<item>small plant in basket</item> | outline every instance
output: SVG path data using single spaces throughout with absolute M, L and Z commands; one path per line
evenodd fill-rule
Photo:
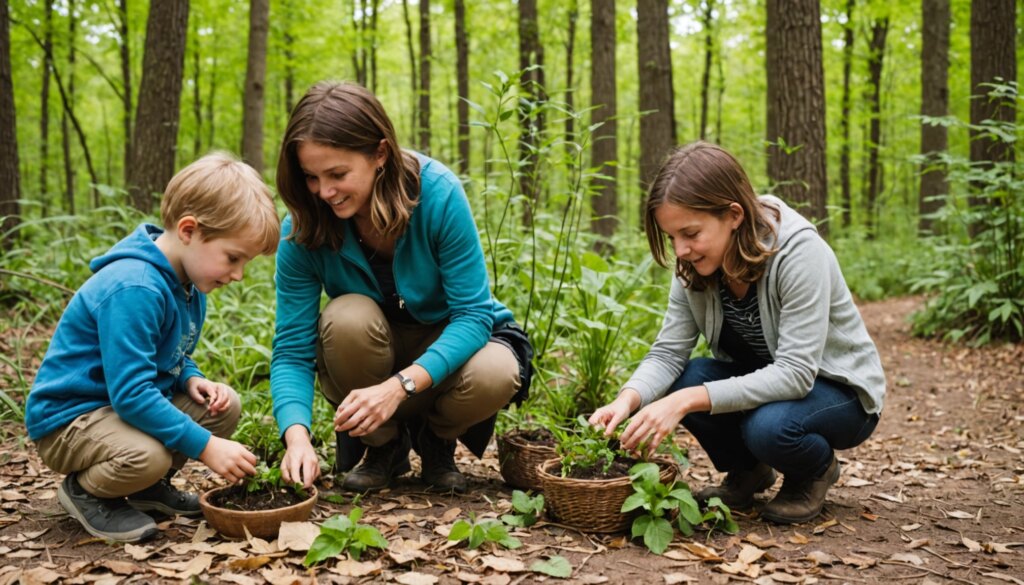
M 527 414 L 529 410 L 519 406 L 502 411 L 499 421 L 506 430 L 498 434 L 497 442 L 500 471 L 505 482 L 512 487 L 536 491 L 541 489 L 541 483 L 536 469 L 539 464 L 554 456 L 555 437 L 548 428 L 549 424 L 540 417 Z
M 588 479 L 605 479 L 627 475 L 629 467 L 626 463 L 632 460 L 629 454 L 620 448 L 617 440 L 606 437 L 602 429 L 592 425 L 581 415 L 576 419 L 577 425 L 571 429 L 556 429 L 558 440 L 555 452 L 561 460 L 561 476 Z

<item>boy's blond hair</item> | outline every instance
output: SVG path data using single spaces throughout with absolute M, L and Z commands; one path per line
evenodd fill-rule
M 261 254 L 274 254 L 280 237 L 280 223 L 270 190 L 255 169 L 230 154 L 223 152 L 213 152 L 190 164 L 174 175 L 162 196 L 161 215 L 165 229 L 173 230 L 181 218 L 190 215 L 195 217 L 198 223 L 201 237 L 206 240 L 229 237 L 249 236 L 261 246 Z

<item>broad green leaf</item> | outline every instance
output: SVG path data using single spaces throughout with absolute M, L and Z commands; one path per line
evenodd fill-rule
M 536 572 L 559 578 L 567 578 L 571 576 L 573 570 L 568 560 L 563 557 L 555 555 L 544 561 L 536 561 L 530 565 L 530 570 Z
M 480 525 L 474 525 L 470 532 L 468 545 L 471 549 L 479 547 L 486 539 L 486 529 Z
M 336 538 L 332 535 L 322 533 L 315 538 L 305 558 L 304 563 L 305 566 L 310 566 L 337 555 L 344 549 L 344 541 Z
M 514 537 L 506 535 L 496 542 L 508 549 L 516 549 L 522 546 L 522 544 L 520 540 Z
M 635 492 L 624 501 L 620 510 L 621 513 L 629 512 L 643 506 L 644 507 L 649 509 L 647 496 L 648 495 L 642 492 Z
M 665 551 L 672 540 L 673 532 L 671 524 L 666 520 L 662 518 L 655 518 L 646 527 L 643 535 L 644 543 L 648 549 L 655 553 L 660 555 Z
M 652 520 L 652 518 L 648 515 L 643 515 L 636 518 L 632 524 L 631 529 L 631 538 L 637 538 L 643 535 L 646 531 Z
M 469 523 L 464 520 L 460 520 L 454 524 L 449 534 L 448 540 L 453 541 L 459 541 L 467 539 L 469 537 L 472 527 Z

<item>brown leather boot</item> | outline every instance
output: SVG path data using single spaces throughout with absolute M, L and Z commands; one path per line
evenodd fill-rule
M 366 455 L 361 464 L 345 475 L 341 483 L 342 488 L 351 491 L 363 492 L 380 490 L 388 486 L 393 479 L 411 470 L 408 454 L 410 446 L 408 435 L 403 433 L 399 438 L 379 447 L 368 447 Z
M 777 495 L 763 508 L 761 516 L 776 523 L 787 524 L 802 523 L 812 519 L 819 515 L 824 504 L 828 490 L 840 478 L 840 465 L 834 455 L 830 465 L 821 477 L 800 478 L 789 476 L 784 476 L 784 482 Z
M 424 424 L 417 441 L 422 464 L 422 479 L 427 485 L 428 491 L 465 493 L 468 487 L 467 479 L 459 470 L 454 461 L 455 441 L 451 440 L 446 440 L 436 436 L 430 429 L 428 424 Z
M 713 497 L 718 497 L 731 509 L 746 509 L 752 507 L 754 494 L 767 490 L 775 483 L 777 477 L 774 469 L 763 463 L 759 463 L 751 470 L 740 470 L 729 472 L 720 486 L 705 487 L 693 494 L 696 500 L 700 502 L 705 502 Z

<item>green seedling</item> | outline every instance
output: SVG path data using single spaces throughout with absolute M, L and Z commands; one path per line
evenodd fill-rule
M 730 508 L 717 497 L 713 497 L 708 500 L 707 505 L 707 509 L 702 517 L 702 522 L 712 521 L 709 534 L 716 529 L 729 534 L 735 534 L 739 531 L 739 527 L 735 520 L 733 519 Z
M 245 480 L 245 488 L 248 493 L 252 493 L 262 491 L 273 491 L 284 488 L 290 489 L 300 497 L 307 498 L 308 494 L 301 483 L 293 483 L 289 484 L 283 480 L 280 467 L 279 466 L 269 467 L 264 462 L 260 462 L 256 467 L 256 475 L 248 476 Z
M 476 520 L 475 515 L 471 513 L 469 521 L 460 520 L 453 525 L 448 537 L 449 541 L 467 541 L 469 548 L 474 549 L 486 542 L 492 542 L 500 545 L 508 549 L 515 549 L 521 547 L 521 542 L 516 538 L 509 535 L 506 526 L 496 520 L 490 519 Z
M 693 535 L 693 526 L 701 523 L 702 518 L 698 506 L 687 485 L 682 482 L 663 484 L 660 480 L 660 469 L 656 464 L 644 462 L 634 465 L 630 470 L 630 480 L 635 492 L 623 504 L 621 512 L 626 513 L 640 508 L 644 512 L 633 521 L 631 533 L 634 538 L 643 537 L 643 542 L 648 549 L 657 554 L 663 553 L 673 538 L 673 528 L 669 520 L 672 510 L 678 510 L 677 522 L 680 530 L 686 536 Z
M 368 548 L 386 549 L 389 543 L 375 527 L 358 523 L 364 513 L 360 507 L 354 507 L 347 517 L 343 515 L 337 515 L 330 518 L 321 525 L 320 533 L 313 542 L 304 561 L 304 566 L 310 566 L 337 555 L 344 551 L 354 560 L 358 561 L 364 551 Z
M 513 491 L 512 503 L 514 514 L 506 514 L 501 517 L 503 522 L 509 526 L 520 527 L 529 527 L 536 523 L 543 510 L 545 502 L 543 494 L 539 494 L 533 497 L 519 490 Z
M 556 453 L 562 459 L 561 476 L 566 477 L 575 469 L 593 469 L 605 473 L 610 469 L 617 456 L 628 456 L 625 452 L 617 448 L 618 442 L 609 440 L 600 427 L 590 425 L 582 415 L 577 417 L 575 427 L 571 429 L 556 428 L 555 432 L 557 440 Z

